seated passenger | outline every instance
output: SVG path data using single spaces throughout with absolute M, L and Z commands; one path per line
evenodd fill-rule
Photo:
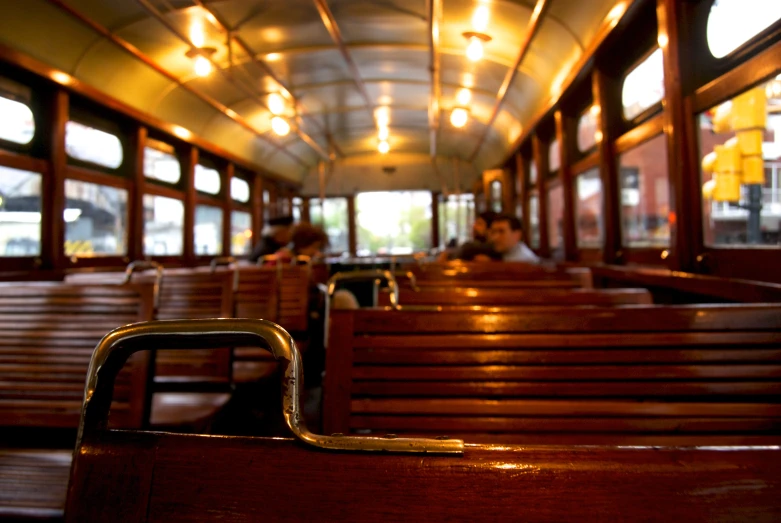
M 486 211 L 479 214 L 473 223 L 472 229 L 473 235 L 473 239 L 463 244 L 460 248 L 447 250 L 440 255 L 437 261 L 444 262 L 450 260 L 457 259 L 467 261 L 474 261 L 465 257 L 469 255 L 470 249 L 486 247 L 489 243 L 488 233 L 493 219 L 498 215 L 493 211 Z
M 482 262 L 501 261 L 502 257 L 487 244 L 480 245 L 478 244 L 465 244 L 460 251 L 460 259 L 469 262 Z
M 288 245 L 283 246 L 273 253 L 274 259 L 268 260 L 267 265 L 275 265 L 277 261 L 284 262 L 290 262 L 295 256 L 304 256 L 313 259 L 322 257 L 322 252 L 328 244 L 329 240 L 328 236 L 322 228 L 311 224 L 307 222 L 302 222 L 294 227 L 291 236 L 292 242 Z
M 291 240 L 291 232 L 293 221 L 292 216 L 281 216 L 283 217 L 272 218 L 264 229 L 261 239 L 254 248 L 249 258 L 251 262 L 256 262 L 264 256 L 272 255 L 287 245 Z
M 508 214 L 500 214 L 492 221 L 490 229 L 490 237 L 493 248 L 501 257 L 503 261 L 518 262 L 539 263 L 540 259 L 521 239 L 522 233 L 520 220 L 515 216 Z

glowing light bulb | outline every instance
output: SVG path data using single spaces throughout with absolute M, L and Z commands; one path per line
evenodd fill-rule
M 205 37 L 203 24 L 202 20 L 199 18 L 192 21 L 190 28 L 190 39 L 194 47 L 200 48 L 204 46 L 205 42 Z
M 468 113 L 465 108 L 457 107 L 452 110 L 450 118 L 450 121 L 453 126 L 457 128 L 461 128 L 465 126 L 467 122 L 468 118 Z
M 279 136 L 286 136 L 290 131 L 290 126 L 288 122 L 283 118 L 278 116 L 274 116 L 271 121 L 272 130 Z
M 486 5 L 482 5 L 477 7 L 473 15 L 472 20 L 472 24 L 475 30 L 479 32 L 484 32 L 487 28 L 488 23 L 490 14 L 488 9 Z
M 378 136 L 379 140 L 384 141 L 386 141 L 389 137 L 389 128 L 387 127 L 380 127 L 378 130 Z
M 276 93 L 271 93 L 268 98 L 268 105 L 269 109 L 274 115 L 278 115 L 284 112 L 285 106 L 285 102 L 283 98 L 280 94 Z
M 389 123 L 389 109 L 387 106 L 383 106 L 376 109 L 375 113 L 375 117 L 377 125 L 380 128 L 384 127 L 388 127 Z
M 475 62 L 480 60 L 483 56 L 483 48 L 482 41 L 476 37 L 472 37 L 469 39 L 469 43 L 466 50 L 466 55 L 468 59 Z
M 205 57 L 200 55 L 195 58 L 194 67 L 195 74 L 200 77 L 205 77 L 212 73 L 212 65 L 210 61 Z
M 383 140 L 382 142 L 381 140 L 378 146 L 378 150 L 381 154 L 385 154 L 389 152 L 390 148 L 389 144 L 387 141 Z
M 458 92 L 457 97 L 458 103 L 463 106 L 468 105 L 471 99 L 471 92 L 468 88 L 463 88 Z

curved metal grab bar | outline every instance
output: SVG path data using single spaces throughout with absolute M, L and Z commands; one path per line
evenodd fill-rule
M 335 435 L 328 436 L 313 434 L 307 429 L 300 410 L 300 391 L 303 372 L 300 354 L 293 339 L 285 329 L 267 320 L 245 319 L 200 319 L 196 320 L 168 320 L 139 323 L 118 328 L 105 336 L 96 347 L 90 362 L 76 448 L 81 446 L 84 437 L 106 429 L 114 381 L 125 361 L 135 352 L 160 348 L 185 350 L 190 349 L 211 349 L 229 346 L 250 346 L 267 348 L 283 365 L 283 412 L 286 423 L 296 437 L 303 442 L 318 448 L 347 451 L 377 451 L 458 454 L 463 452 L 464 445 L 462 440 L 446 438 L 399 438 L 393 435 L 374 437 Z
M 159 303 L 160 289 L 164 270 L 163 265 L 154 261 L 140 260 L 129 263 L 125 271 L 125 277 L 122 284 L 127 284 L 131 282 L 132 276 L 134 273 L 152 269 L 156 271 L 153 287 L 153 305 L 155 309 L 158 309 Z
M 213 259 L 210 264 L 211 272 L 215 272 L 218 266 L 228 266 L 236 262 L 236 258 L 232 256 L 225 256 L 223 257 L 217 257 Z

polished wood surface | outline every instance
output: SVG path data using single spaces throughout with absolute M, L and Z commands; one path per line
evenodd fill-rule
M 67 501 L 67 522 L 117 521 L 328 521 L 501 521 L 626 520 L 746 520 L 769 521 L 781 518 L 781 456 L 776 448 L 718 450 L 663 448 L 467 446 L 462 457 L 321 452 L 284 439 L 202 437 L 157 433 L 107 432 L 86 443 L 78 450 Z
M 418 291 L 402 287 L 399 292 L 399 302 L 402 306 L 409 305 L 456 306 L 508 306 L 537 305 L 541 306 L 586 305 L 602 306 L 640 304 L 652 304 L 652 296 L 646 289 L 574 289 L 542 288 L 532 289 L 516 288 L 510 289 L 502 288 L 426 287 Z M 378 295 L 380 306 L 390 306 L 390 296 L 388 292 L 382 292 Z
M 691 444 L 778 443 L 781 424 L 781 306 L 775 305 L 696 306 L 562 307 L 496 307 L 471 310 L 409 311 L 369 310 L 333 311 L 326 365 L 324 431 L 451 435 L 474 441 L 539 443 L 660 444 Z

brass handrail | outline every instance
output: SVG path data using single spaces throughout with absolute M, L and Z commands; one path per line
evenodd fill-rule
M 281 360 L 283 369 L 283 387 L 282 409 L 286 424 L 300 441 L 318 448 L 343 451 L 376 451 L 418 453 L 461 454 L 465 448 L 462 440 L 443 437 L 435 439 L 425 438 L 402 438 L 390 434 L 383 437 L 371 437 L 334 434 L 329 436 L 314 434 L 307 429 L 301 411 L 301 384 L 303 376 L 301 357 L 293 339 L 285 329 L 270 321 L 253 319 L 198 319 L 153 321 L 123 326 L 109 333 L 97 345 L 90 362 L 76 447 L 80 448 L 85 438 L 97 437 L 97 433 L 107 430 L 114 380 L 127 359 L 135 352 L 159 349 L 173 350 L 212 349 L 237 346 L 267 348 L 276 360 Z
M 154 261 L 140 260 L 129 263 L 125 271 L 125 277 L 122 284 L 127 284 L 131 282 L 133 274 L 139 272 L 152 269 L 156 271 L 153 287 L 153 305 L 155 310 L 157 310 L 159 305 L 160 289 L 164 270 L 163 265 Z

